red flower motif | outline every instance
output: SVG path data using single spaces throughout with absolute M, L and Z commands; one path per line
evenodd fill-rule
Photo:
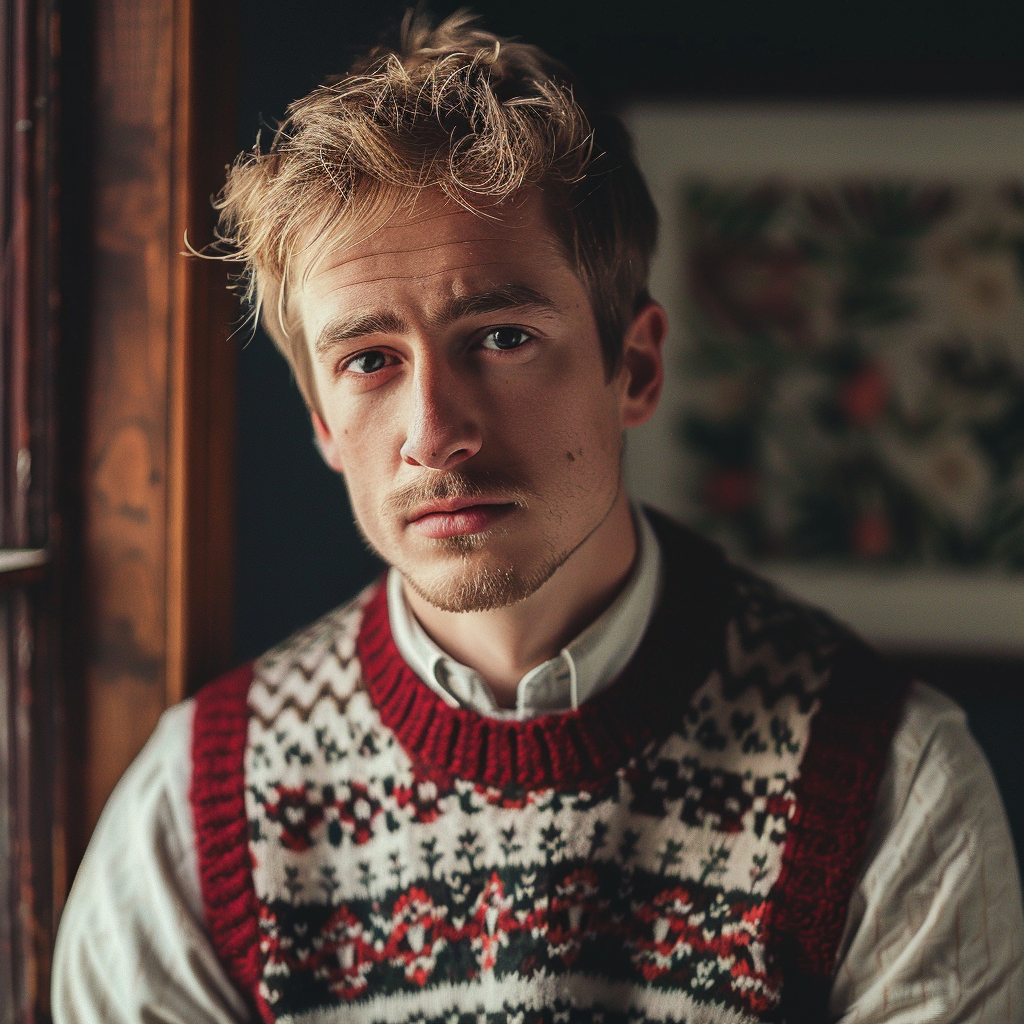
M 437 907 L 424 890 L 414 887 L 400 897 L 393 907 L 388 941 L 381 957 L 396 965 L 403 967 L 406 979 L 422 987 L 428 982 L 436 964 L 436 955 L 446 943 L 444 928 L 446 910 L 442 907 Z
M 324 821 L 324 809 L 321 804 L 309 802 L 306 787 L 291 787 L 279 785 L 275 787 L 276 801 L 268 801 L 266 811 L 268 818 L 278 824 L 281 829 L 281 842 L 286 848 L 295 852 L 301 852 L 312 846 L 312 832 Z
M 880 510 L 869 510 L 860 514 L 853 524 L 851 532 L 851 543 L 855 553 L 864 558 L 882 558 L 892 550 L 894 539 L 891 525 L 887 516 Z
M 557 885 L 549 906 L 547 917 L 547 940 L 553 954 L 559 955 L 566 965 L 571 965 L 577 957 L 584 938 L 609 931 L 612 923 L 610 919 L 609 900 L 601 898 L 599 880 L 596 872 L 590 867 L 580 867 L 572 871 Z
M 347 799 L 339 799 L 334 802 L 339 821 L 351 831 L 354 845 L 361 845 L 372 839 L 374 823 L 383 811 L 382 801 L 372 796 L 364 783 L 350 782 L 348 786 L 349 794 Z
M 512 899 L 505 895 L 504 887 L 497 873 L 493 873 L 473 908 L 472 921 L 473 926 L 472 947 L 477 950 L 481 971 L 488 971 L 494 968 L 500 946 L 507 945 L 509 933 L 520 928 L 511 911 Z
M 757 478 L 753 471 L 745 469 L 719 469 L 711 472 L 705 478 L 703 487 L 705 500 L 710 507 L 720 513 L 728 515 L 737 513 L 750 507 L 756 502 L 758 495 L 758 485 Z
M 875 362 L 868 362 L 842 384 L 838 396 L 838 403 L 849 423 L 857 428 L 866 428 L 878 421 L 883 414 L 887 405 L 888 389 L 886 378 L 881 366 Z
M 398 787 L 395 791 L 395 796 L 400 809 L 412 808 L 412 820 L 422 824 L 434 822 L 440 815 L 438 787 L 432 780 L 415 782 L 412 787 Z
M 371 943 L 366 942 L 362 924 L 346 905 L 340 905 L 326 922 L 320 937 L 314 941 L 315 950 L 304 967 L 308 970 L 312 968 L 315 974 L 326 979 L 332 991 L 343 1000 L 350 1000 L 361 994 L 367 987 L 367 975 L 381 958 Z

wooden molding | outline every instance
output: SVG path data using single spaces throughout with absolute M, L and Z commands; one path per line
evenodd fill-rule
M 185 232 L 200 244 L 212 239 L 211 197 L 235 148 L 234 0 L 96 0 L 93 156 L 95 196 L 85 414 L 83 541 L 85 570 L 85 665 L 84 832 L 90 831 L 112 787 L 151 732 L 161 712 L 205 678 L 227 667 L 231 641 L 234 451 L 234 364 L 230 320 L 236 315 L 222 264 L 183 256 Z
M 178 246 L 172 259 L 174 301 L 171 313 L 170 443 L 166 703 L 176 703 L 228 666 L 232 655 L 235 473 L 234 464 L 236 371 L 233 326 L 239 315 L 237 301 L 229 294 L 226 264 L 186 254 L 188 244 L 202 249 L 213 239 L 216 218 L 210 199 L 223 186 L 225 166 L 235 154 L 237 60 L 224 64 L 226 27 L 238 23 L 234 0 L 213 3 L 179 0 L 176 5 L 175 109 L 188 115 L 174 117 L 172 243 Z

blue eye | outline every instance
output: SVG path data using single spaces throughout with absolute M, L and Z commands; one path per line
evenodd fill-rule
M 348 362 L 345 369 L 358 374 L 371 374 L 384 368 L 387 363 L 387 356 L 382 351 L 372 350 L 358 355 Z
M 511 327 L 501 327 L 492 330 L 485 335 L 482 341 L 482 347 L 492 350 L 506 351 L 519 348 L 531 339 L 531 335 L 522 329 Z

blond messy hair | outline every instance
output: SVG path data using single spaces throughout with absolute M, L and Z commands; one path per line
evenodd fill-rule
M 526 187 L 540 188 L 554 232 L 590 297 L 609 376 L 619 367 L 624 333 L 636 311 L 648 300 L 646 283 L 657 232 L 656 212 L 632 156 L 628 135 L 617 118 L 588 116 L 567 70 L 535 46 L 501 38 L 480 28 L 474 15 L 463 9 L 434 27 L 425 15 L 409 10 L 403 21 L 398 48 L 377 47 L 340 76 L 292 104 L 265 153 L 258 144 L 234 162 L 217 203 L 220 213 L 219 238 L 225 258 L 244 263 L 239 289 L 292 367 L 307 405 L 320 412 L 307 340 L 289 313 L 289 295 L 329 253 L 363 238 L 429 188 L 482 216 Z

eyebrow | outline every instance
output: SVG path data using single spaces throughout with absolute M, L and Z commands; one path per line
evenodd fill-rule
M 530 286 L 514 283 L 470 295 L 453 296 L 444 302 L 440 310 L 427 318 L 428 325 L 435 328 L 445 326 L 461 319 L 514 309 L 528 308 L 539 312 L 553 314 L 561 311 L 552 299 Z M 375 334 L 403 334 L 409 329 L 405 321 L 394 311 L 378 310 L 332 321 L 322 329 L 315 344 L 316 355 L 322 356 L 339 344 L 346 341 Z
M 405 323 L 396 313 L 387 311 L 378 311 L 332 321 L 325 326 L 318 336 L 315 346 L 317 355 L 323 355 L 337 345 L 351 339 L 377 334 L 401 334 L 407 329 Z

